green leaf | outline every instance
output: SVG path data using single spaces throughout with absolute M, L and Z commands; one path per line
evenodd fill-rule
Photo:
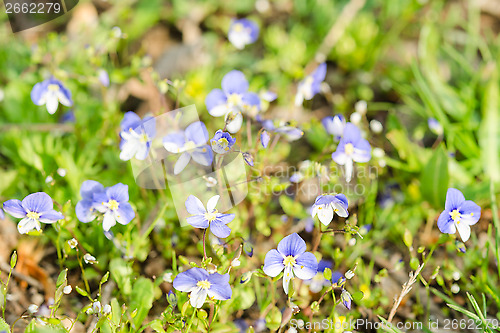
M 10 333 L 10 327 L 5 321 L 3 318 L 0 318 L 0 331 L 5 331 Z
M 265 318 L 266 322 L 266 327 L 273 331 L 277 330 L 280 327 L 281 323 L 281 313 L 279 309 L 275 306 L 268 312 L 268 313 Z
M 77 292 L 81 295 L 86 297 L 90 297 L 90 296 L 87 292 L 87 291 L 83 289 L 78 286 L 75 287 L 75 288 Z
M 481 157 L 484 170 L 491 180 L 496 183 L 500 182 L 500 115 L 499 111 L 500 107 L 498 78 L 495 68 L 494 74 L 486 86 L 482 103 L 482 111 L 483 117 L 478 134 L 481 151 Z
M 57 279 L 56 286 L 57 289 L 60 286 L 66 281 L 67 277 L 67 269 L 63 269 L 65 270 L 61 271 Z
M 443 146 L 442 145 L 437 148 L 424 168 L 421 177 L 421 189 L 424 199 L 436 207 L 442 207 L 444 204 L 449 183 L 448 162 L 448 156 Z
M 129 264 L 121 258 L 115 258 L 110 261 L 109 268 L 111 277 L 114 279 L 120 289 L 125 295 L 129 295 L 132 289 L 131 283 L 130 279 L 133 271 Z
M 134 325 L 136 330 L 138 330 L 144 321 L 152 307 L 154 296 L 154 286 L 152 281 L 144 277 L 140 277 L 134 284 L 131 295 L 130 300 L 130 308 L 135 310 L 136 308 L 137 310 L 136 314 L 132 321 Z

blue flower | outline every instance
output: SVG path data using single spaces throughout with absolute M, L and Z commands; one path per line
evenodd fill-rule
M 296 232 L 280 240 L 277 248 L 269 251 L 266 255 L 263 270 L 266 274 L 272 277 L 276 277 L 278 275 L 284 270 L 283 281 L 283 287 L 286 294 L 288 294 L 290 280 L 295 276 L 303 280 L 307 280 L 311 279 L 316 275 L 318 264 L 314 255 L 310 252 L 305 252 L 306 248 L 306 243 Z
M 327 66 L 326 67 L 326 63 L 321 63 L 314 71 L 300 82 L 298 86 L 297 93 L 295 99 L 295 106 L 301 106 L 304 100 L 311 100 L 316 94 L 320 92 L 321 82 L 325 79 Z
M 218 300 L 229 300 L 232 296 L 232 290 L 229 284 L 229 274 L 222 275 L 218 273 L 209 274 L 205 269 L 199 268 L 192 268 L 177 275 L 173 282 L 173 287 L 177 290 L 190 293 L 190 303 L 193 307 L 200 308 L 202 307 L 207 297 Z
M 135 213 L 129 202 L 128 186 L 121 183 L 115 185 L 101 190 L 100 184 L 85 184 L 85 192 L 83 191 L 84 187 L 83 184 L 81 189 L 83 201 L 88 198 L 88 193 L 91 193 L 94 188 L 97 191 L 92 193 L 92 202 L 93 200 L 92 208 L 103 214 L 103 227 L 104 231 L 109 231 L 117 222 L 123 225 L 127 224 L 135 217 Z
M 220 238 L 225 238 L 229 236 L 232 230 L 226 225 L 235 218 L 235 214 L 223 214 L 218 212 L 216 208 L 215 208 L 220 197 L 219 195 L 215 195 L 208 200 L 206 209 L 198 198 L 192 195 L 190 195 L 186 201 L 185 204 L 187 210 L 192 216 L 188 217 L 187 221 L 191 226 L 202 229 L 210 227 L 210 231 L 216 236 Z
M 347 123 L 344 129 L 344 132 L 335 152 L 332 154 L 332 158 L 337 164 L 345 166 L 347 183 L 351 181 L 353 170 L 353 162 L 363 163 L 364 162 L 368 162 L 371 158 L 371 147 L 367 140 L 363 139 L 361 135 L 361 132 L 357 126 L 351 123 Z
M 233 147 L 236 141 L 236 138 L 232 138 L 230 134 L 221 130 L 219 130 L 215 133 L 214 137 L 210 140 L 212 149 L 215 153 L 220 154 L 225 154 L 229 152 Z
M 239 50 L 243 49 L 246 45 L 254 43 L 257 39 L 259 34 L 259 29 L 257 25 L 253 22 L 247 19 L 241 19 L 237 20 L 233 20 L 230 26 L 228 34 L 228 38 L 231 43 Z
M 98 211 L 95 209 L 94 204 L 95 203 L 93 197 L 94 193 L 100 193 L 105 191 L 104 186 L 98 182 L 93 180 L 87 180 L 82 183 L 80 190 L 80 194 L 82 198 L 77 204 L 75 208 L 76 215 L 79 221 L 86 223 L 93 221 L 97 216 Z
M 243 120 L 242 112 L 255 110 L 259 111 L 261 107 L 260 99 L 256 93 L 248 92 L 249 85 L 243 73 L 237 70 L 233 70 L 224 76 L 221 83 L 222 89 L 214 89 L 206 96 L 205 103 L 210 115 L 216 117 L 225 116 L 226 128 L 230 133 L 237 133 L 241 127 Z
M 288 122 L 279 121 L 276 127 L 272 120 L 261 120 L 263 128 L 269 131 L 279 134 L 289 141 L 293 141 L 297 140 L 303 136 L 304 132 L 298 128 L 290 125 Z
M 311 292 L 316 293 L 320 292 L 323 288 L 324 286 L 328 286 L 331 285 L 331 281 L 325 279 L 324 274 L 323 274 L 326 268 L 332 268 L 332 262 L 327 260 L 321 260 L 318 264 L 317 272 L 316 274 L 312 279 L 304 281 L 305 284 L 308 285 Z
M 263 130 L 260 136 L 260 140 L 263 147 L 266 148 L 267 148 L 270 141 L 270 137 L 269 133 L 265 130 Z
M 347 309 L 350 310 L 351 308 L 351 302 L 352 298 L 350 294 L 347 290 L 343 289 L 341 294 L 341 298 L 342 302 Z
M 66 112 L 60 117 L 59 122 L 62 123 L 75 123 L 76 121 L 76 119 L 75 114 L 73 110 L 69 110 Z
M 312 211 L 312 216 L 313 218 L 317 215 L 320 221 L 325 225 L 329 225 L 333 218 L 335 213 L 342 217 L 346 217 L 349 215 L 348 210 L 348 202 L 346 196 L 343 194 L 339 194 L 335 195 L 321 195 L 317 197 L 313 206 Z
M 435 134 L 439 136 L 443 134 L 443 128 L 441 124 L 435 119 L 433 118 L 429 118 L 428 121 L 428 126 L 431 131 Z
M 121 129 L 120 135 L 122 139 L 120 146 L 121 151 L 120 155 L 120 159 L 126 161 L 134 157 L 139 160 L 144 160 L 148 156 L 153 138 L 156 136 L 156 120 L 152 117 L 146 117 L 142 120 L 138 115 L 131 111 L 126 113 L 120 125 Z
M 466 242 L 470 237 L 470 226 L 477 223 L 481 214 L 481 208 L 472 201 L 465 199 L 462 193 L 458 190 L 453 188 L 449 188 L 446 195 L 445 210 L 440 215 L 437 222 L 439 230 L 443 233 L 455 234 L 457 230 L 463 242 Z
M 73 104 L 71 93 L 60 81 L 52 77 L 48 79 L 38 83 L 34 86 L 31 92 L 31 98 L 34 104 L 39 105 L 46 105 L 47 111 L 51 114 L 55 113 L 60 103 L 66 106 L 71 107 Z
M 271 102 L 277 99 L 277 94 L 269 90 L 259 93 L 261 94 L 259 95 L 261 99 L 267 101 L 267 102 Z
M 174 167 L 174 174 L 177 175 L 185 168 L 192 158 L 196 163 L 206 166 L 211 165 L 213 157 L 212 149 L 206 144 L 208 140 L 208 132 L 204 123 L 200 121 L 198 121 L 191 124 L 183 131 L 172 132 L 163 138 L 163 144 L 166 150 L 172 153 L 179 153 L 181 154 Z
M 64 217 L 61 213 L 54 210 L 53 207 L 53 202 L 50 196 L 43 192 L 38 192 L 26 196 L 22 201 L 14 199 L 4 202 L 3 209 L 9 214 L 16 218 L 22 219 L 18 225 L 18 230 L 20 234 L 25 234 L 35 229 L 39 231 L 41 230 L 40 222 L 50 224 L 54 223 L 59 220 L 63 219 Z
M 243 152 L 242 155 L 246 164 L 252 167 L 254 166 L 254 160 L 253 156 L 249 153 L 247 152 Z
M 100 82 L 104 87 L 108 87 L 110 83 L 110 79 L 108 73 L 105 69 L 100 69 L 98 72 L 98 78 Z
M 335 140 L 339 141 L 343 135 L 344 129 L 346 125 L 346 121 L 344 116 L 339 114 L 334 115 L 336 116 L 330 117 L 332 116 L 323 118 L 321 122 L 325 129 L 327 133 L 334 136 Z

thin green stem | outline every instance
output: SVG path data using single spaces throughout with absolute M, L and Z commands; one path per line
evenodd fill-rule
M 86 290 L 89 296 L 91 294 L 89 284 L 85 274 L 85 271 L 83 267 L 82 261 L 82 257 L 79 256 L 79 252 L 77 249 L 77 260 L 81 269 L 82 273 L 82 277 L 84 281 L 86 289 Z
M 204 257 L 205 261 L 207 259 L 206 246 L 206 238 L 207 230 L 205 227 L 203 234 L 203 249 Z

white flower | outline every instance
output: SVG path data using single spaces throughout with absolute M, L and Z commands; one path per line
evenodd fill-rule
M 102 313 L 105 315 L 107 315 L 111 313 L 111 306 L 108 304 L 104 305 L 104 306 L 102 310 Z
M 66 169 L 62 168 L 58 168 L 57 171 L 58 175 L 62 177 L 65 177 L 67 172 L 66 173 Z
M 355 103 L 355 111 L 360 114 L 362 115 L 366 114 L 367 108 L 367 102 L 363 100 L 361 100 Z
M 65 294 L 70 294 L 72 291 L 72 286 L 70 285 L 66 285 L 68 286 L 64 287 L 63 292 Z
M 78 241 L 74 238 L 70 239 L 72 240 L 68 240 L 68 242 L 69 246 L 73 249 L 77 247 L 78 245 Z
M 83 258 L 86 264 L 94 264 L 98 263 L 98 262 L 95 257 L 88 253 L 86 253 Z
M 30 304 L 32 305 L 29 305 L 28 309 L 27 309 L 30 314 L 35 314 L 38 310 L 39 307 L 35 304 Z
M 381 122 L 375 119 L 372 119 L 370 122 L 370 128 L 374 133 L 379 134 L 383 131 L 383 126 Z

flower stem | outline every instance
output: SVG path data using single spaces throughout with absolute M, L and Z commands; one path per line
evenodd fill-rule
M 192 323 L 197 311 L 197 309 L 195 308 L 191 317 L 189 321 L 188 326 L 186 326 L 186 331 L 184 332 L 190 332 L 190 329 L 192 325 Z
M 207 259 L 206 246 L 206 239 L 207 229 L 204 229 L 203 236 L 203 249 L 204 257 L 205 261 Z
M 81 269 L 82 273 L 82 277 L 84 281 L 87 293 L 90 295 L 91 294 L 89 284 L 87 279 L 85 273 L 82 262 L 82 258 L 78 255 L 79 252 L 77 248 L 77 260 Z

